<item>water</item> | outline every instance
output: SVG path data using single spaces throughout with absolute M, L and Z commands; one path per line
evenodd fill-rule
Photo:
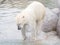
M 53 44 L 50 44 L 50 43 L 54 42 L 52 40 L 47 41 L 47 44 L 44 43 L 44 44 L 42 44 L 42 42 L 39 41 L 36 41 L 36 42 L 34 41 L 34 42 L 33 41 L 23 41 L 23 37 L 22 37 L 22 34 L 21 31 L 17 30 L 17 25 L 16 25 L 15 17 L 18 13 L 20 13 L 20 12 L 22 9 L 18 9 L 18 8 L 8 8 L 6 7 L 6 8 L 0 8 L 0 45 L 53 45 Z M 59 42 L 57 44 L 60 44 Z M 55 41 L 55 40 L 54 41 Z M 49 41 L 50 41 L 50 42 Z M 49 44 L 48 44 L 49 43 Z M 55 45 L 55 44 L 54 45 Z
M 19 13 L 20 13 L 21 10 L 16 8 L 0 8 L 0 45 L 20 45 L 21 40 L 20 42 L 20 40 L 24 39 L 23 38 L 21 34 L 21 31 L 19 31 L 18 32 L 17 27 L 15 19 L 15 16 Z
M 21 9 L 15 8 L 0 8 L 0 45 L 38 45 L 36 44 L 40 45 L 41 44 L 33 41 L 30 41 L 26 40 L 28 41 L 23 41 L 23 39 L 22 34 L 20 30 L 17 30 L 17 25 L 16 24 L 15 17 L 19 12 L 20 14 Z

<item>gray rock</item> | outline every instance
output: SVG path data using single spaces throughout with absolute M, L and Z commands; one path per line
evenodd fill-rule
M 59 38 L 60 36 L 60 13 L 59 16 L 57 27 L 57 31 Z
M 60 11 L 59 8 L 54 8 L 52 9 L 51 9 L 53 13 L 57 14 L 58 15 Z
M 52 31 L 56 29 L 57 22 L 58 20 L 58 16 L 56 14 L 51 11 L 51 9 L 47 8 L 46 9 L 46 13 L 42 26 L 42 30 L 46 32 Z
M 57 5 L 60 10 L 60 0 L 57 0 Z

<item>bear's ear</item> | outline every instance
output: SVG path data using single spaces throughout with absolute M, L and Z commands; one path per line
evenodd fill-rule
M 25 16 L 21 17 L 24 18 L 24 17 Z

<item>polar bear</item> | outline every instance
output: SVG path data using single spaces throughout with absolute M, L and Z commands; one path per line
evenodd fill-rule
M 36 37 L 35 39 L 38 29 L 37 31 L 37 26 L 39 22 L 40 22 L 44 19 L 45 11 L 45 6 L 40 2 L 35 1 L 33 2 L 29 5 L 28 6 L 27 8 L 22 11 L 21 12 L 21 13 L 16 16 L 16 20 L 18 27 L 18 29 L 21 29 L 23 37 L 24 37 L 25 40 L 26 38 L 26 30 L 30 30 L 32 32 L 31 36 L 33 40 L 34 39 L 35 41 Z M 29 29 L 27 29 L 26 26 L 29 27 L 31 28 Z

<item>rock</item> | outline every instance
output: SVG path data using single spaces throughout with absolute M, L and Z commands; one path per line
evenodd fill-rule
M 57 0 L 57 5 L 60 10 L 60 0 Z
M 58 21 L 57 26 L 57 32 L 60 39 L 60 0 L 57 0 L 57 5 L 59 9 L 59 12 L 58 19 L 59 17 Z
M 60 13 L 59 16 L 57 27 L 57 31 L 59 38 L 60 36 Z
M 52 9 L 46 8 L 46 13 L 42 26 L 41 30 L 44 30 L 42 31 L 47 32 L 51 31 L 56 30 L 57 20 L 58 22 L 58 16 L 54 13 L 50 10 Z
M 51 9 L 53 13 L 57 14 L 58 16 L 59 12 L 59 8 L 54 8 L 52 9 Z

